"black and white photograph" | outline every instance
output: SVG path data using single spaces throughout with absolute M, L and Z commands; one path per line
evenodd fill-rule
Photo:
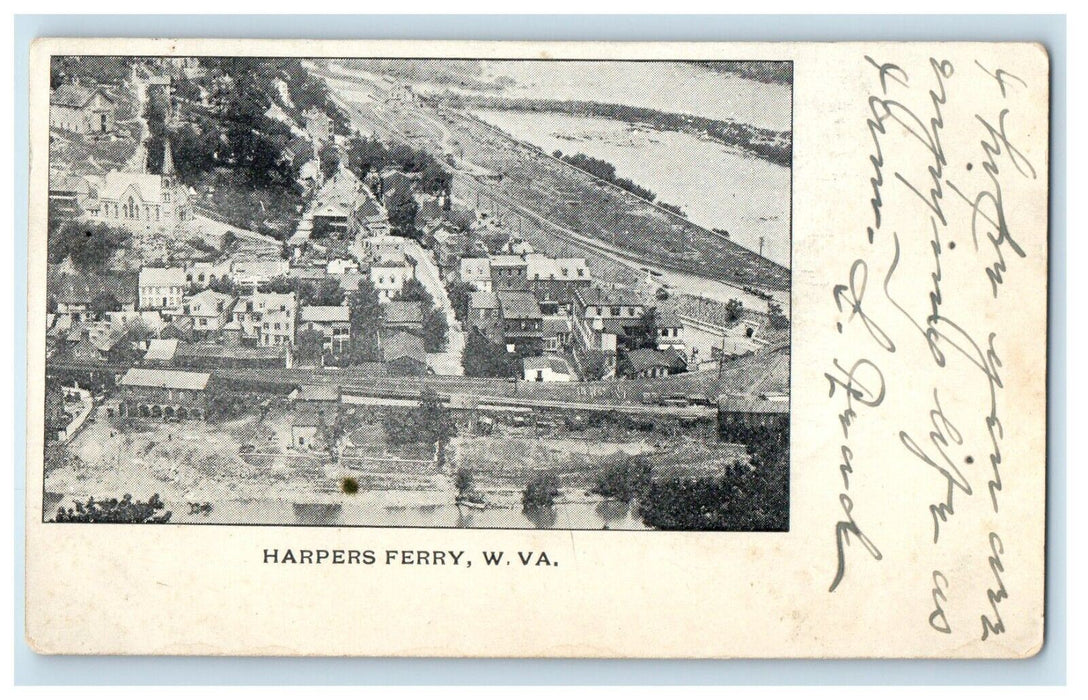
M 793 67 L 792 61 L 538 60 L 101 56 L 53 55 L 50 65 L 46 313 L 45 344 L 43 523 L 88 523 L 785 532 L 790 529 L 790 396 Z

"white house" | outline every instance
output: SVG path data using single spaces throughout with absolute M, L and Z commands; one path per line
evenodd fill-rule
M 138 285 L 139 309 L 176 310 L 181 308 L 186 285 L 185 271 L 181 268 L 168 268 L 146 267 L 140 270 Z
M 462 258 L 460 262 L 460 276 L 463 282 L 470 283 L 479 291 L 488 292 L 492 291 L 492 278 L 491 267 L 489 258 L 484 257 L 482 258 Z

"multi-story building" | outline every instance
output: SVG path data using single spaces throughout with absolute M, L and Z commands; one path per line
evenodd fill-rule
M 523 290 L 527 289 L 527 262 L 522 256 L 514 255 L 495 255 L 490 257 L 490 268 L 492 283 L 493 291 Z
M 525 354 L 535 354 L 540 351 L 542 340 L 542 315 L 537 301 L 531 293 L 524 291 L 496 291 L 502 323 L 501 329 L 504 342 L 507 346 L 508 350 Z
M 115 102 L 101 87 L 84 87 L 79 85 L 65 84 L 54 90 L 50 97 L 50 127 L 82 134 L 104 134 L 113 131 L 115 126 Z
M 346 306 L 304 306 L 300 308 L 299 319 L 299 331 L 306 330 L 315 330 L 321 332 L 324 337 L 324 349 L 335 354 L 345 353 L 350 348 L 351 334 L 350 309 Z
M 119 383 L 121 415 L 155 418 L 201 419 L 207 416 L 207 388 L 210 378 L 209 373 L 135 367 L 128 370 Z
M 469 328 L 474 329 L 479 332 L 489 341 L 497 344 L 502 342 L 502 319 L 500 315 L 498 297 L 491 291 L 477 291 L 471 293 L 470 297 L 467 322 Z
M 678 351 L 686 354 L 686 346 L 684 334 L 684 324 L 677 312 L 666 310 L 658 310 L 654 317 L 657 350 L 668 351 Z
M 121 311 L 133 311 L 138 303 L 138 278 L 137 274 L 121 271 L 113 271 L 101 275 L 87 272 L 63 273 L 51 270 L 47 277 L 47 297 L 51 305 L 55 305 L 53 312 L 60 316 L 67 316 L 73 322 L 88 320 L 97 298 L 114 300 Z
M 133 157 L 137 165 L 135 171 L 111 171 L 102 176 L 87 176 L 90 194 L 87 204 L 87 214 L 98 220 L 136 232 L 149 232 L 168 233 L 188 226 L 193 221 L 193 211 L 188 189 L 178 181 L 175 175 L 169 141 L 164 146 L 164 160 L 161 174 L 146 173 L 146 158 L 141 145 Z
M 244 343 L 266 346 L 273 346 L 294 343 L 296 299 L 293 292 L 283 293 L 258 292 L 239 299 L 233 310 L 233 322 L 238 324 L 240 339 Z
M 383 317 L 382 328 L 388 334 L 402 331 L 417 335 L 422 335 L 423 327 L 423 307 L 421 302 L 397 300 L 382 304 Z
M 380 300 L 384 302 L 391 300 L 403 289 L 405 282 L 414 277 L 414 269 L 403 257 L 400 262 L 393 260 L 387 260 L 372 265 L 369 270 L 369 276 L 371 281 L 378 293 Z
M 138 300 L 140 309 L 152 309 L 166 311 L 174 311 L 181 308 L 186 286 L 185 270 L 181 268 L 168 268 L 146 267 L 140 270 L 138 281 Z
M 492 283 L 491 262 L 489 258 L 483 257 L 461 257 L 459 274 L 462 281 L 473 285 L 478 291 L 485 292 L 493 291 Z
M 210 289 L 206 289 L 184 300 L 181 315 L 192 319 L 194 332 L 199 337 L 207 337 L 219 333 L 232 317 L 231 313 L 235 303 L 234 297 L 214 291 Z
M 574 309 L 575 317 L 586 321 L 605 332 L 613 334 L 621 339 L 639 333 L 646 324 L 645 314 L 647 309 L 640 297 L 630 291 L 617 289 L 605 290 L 599 287 L 589 287 L 575 290 L 574 299 Z
M 581 258 L 563 258 L 553 259 L 539 253 L 530 253 L 525 256 L 527 288 L 534 293 L 543 309 L 554 312 L 559 306 L 569 310 L 573 304 L 574 293 L 579 289 L 588 289 L 592 284 L 592 277 L 586 260 Z

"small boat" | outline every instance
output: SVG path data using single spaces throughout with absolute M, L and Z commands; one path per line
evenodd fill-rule
M 487 503 L 482 501 L 476 501 L 463 498 L 457 498 L 454 503 L 459 507 L 466 507 L 484 511 L 487 507 Z

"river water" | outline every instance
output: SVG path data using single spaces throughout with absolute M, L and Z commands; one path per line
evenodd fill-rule
M 581 153 L 613 163 L 619 175 L 655 192 L 659 201 L 680 206 L 695 224 L 728 231 L 734 241 L 758 253 L 761 240 L 765 257 L 789 267 L 791 170 L 695 135 L 669 131 L 659 131 L 614 120 L 553 113 L 474 109 L 476 116 L 549 153 L 560 150 L 567 154 Z M 763 83 L 722 73 L 689 63 L 641 61 L 484 61 L 480 78 L 502 82 L 501 96 L 614 103 L 735 121 L 780 131 L 792 130 L 792 86 Z

